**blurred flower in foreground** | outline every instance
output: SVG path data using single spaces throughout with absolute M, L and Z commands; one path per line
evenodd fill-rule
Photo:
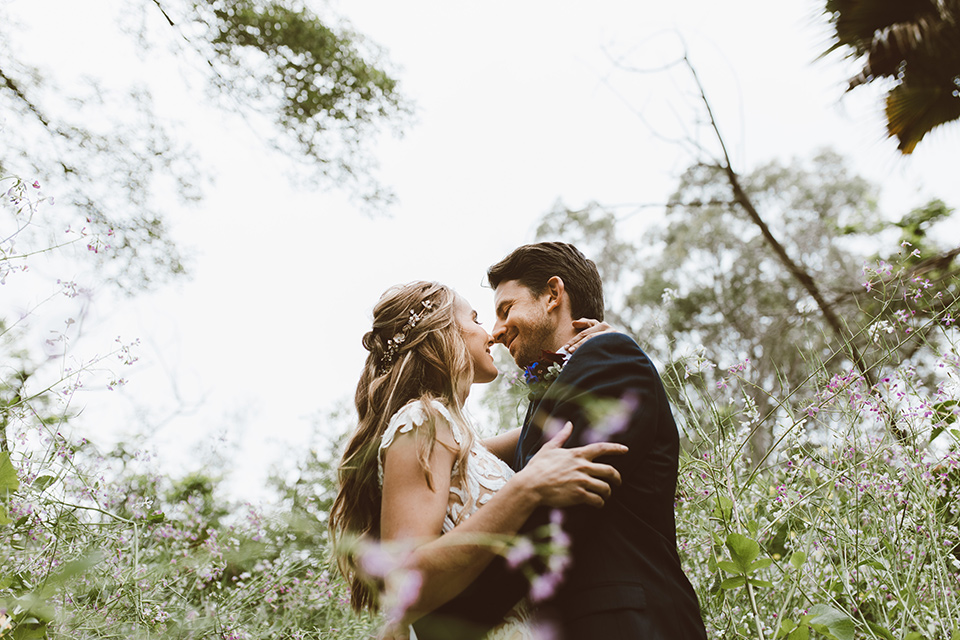
M 417 601 L 422 585 L 422 574 L 410 566 L 412 550 L 409 544 L 387 544 L 360 540 L 355 551 L 360 569 L 368 576 L 383 583 L 384 589 L 381 601 L 381 608 L 388 624 L 393 625 L 401 622 L 409 609 Z

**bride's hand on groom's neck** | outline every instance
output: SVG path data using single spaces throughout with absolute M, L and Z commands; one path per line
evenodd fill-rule
M 606 322 L 588 318 L 581 318 L 573 321 L 573 328 L 577 331 L 577 335 L 571 340 L 563 346 L 563 350 L 571 355 L 585 342 L 591 338 L 605 333 L 616 332 L 614 328 Z

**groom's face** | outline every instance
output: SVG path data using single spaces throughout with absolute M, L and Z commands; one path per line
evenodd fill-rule
M 515 280 L 501 282 L 497 287 L 494 300 L 496 315 L 493 336 L 496 341 L 506 346 L 518 366 L 524 368 L 537 361 L 542 351 L 550 349 L 555 328 L 552 324 L 547 311 L 548 293 L 538 297 L 533 295 L 532 291 Z

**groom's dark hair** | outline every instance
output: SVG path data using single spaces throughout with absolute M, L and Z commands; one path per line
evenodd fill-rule
M 487 276 L 490 286 L 495 289 L 500 283 L 515 280 L 529 289 L 536 296 L 540 296 L 546 288 L 547 282 L 552 276 L 560 276 L 571 301 L 571 312 L 574 319 L 584 317 L 603 320 L 604 307 L 602 283 L 595 263 L 587 258 L 573 245 L 559 242 L 542 242 L 521 246 L 487 270 Z

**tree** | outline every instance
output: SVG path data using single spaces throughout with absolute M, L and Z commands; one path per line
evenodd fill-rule
M 559 206 L 544 217 L 537 231 L 541 239 L 561 237 L 582 246 L 596 260 L 605 282 L 610 320 L 638 338 L 669 371 L 667 379 L 682 387 L 688 380 L 705 381 L 722 395 L 729 368 L 745 382 L 758 417 L 756 435 L 751 443 L 754 460 L 761 458 L 770 443 L 769 418 L 778 412 L 777 398 L 791 397 L 802 405 L 806 379 L 814 365 L 823 364 L 825 373 L 851 370 L 855 357 L 844 341 L 854 342 L 868 372 L 874 361 L 866 329 L 879 318 L 894 318 L 896 306 L 878 307 L 862 284 L 864 263 L 876 263 L 882 243 L 892 244 L 890 232 L 899 226 L 911 229 L 921 220 L 931 224 L 945 215 L 934 206 L 934 213 L 911 212 L 899 224 L 883 224 L 876 201 L 877 187 L 850 172 L 839 155 L 825 150 L 810 160 L 785 165 L 774 161 L 739 179 L 745 198 L 764 213 L 766 231 L 783 241 L 777 246 L 808 277 L 841 324 L 843 340 L 825 327 L 821 308 L 732 194 L 725 168 L 697 163 L 688 168 L 668 204 L 663 225 L 632 235 L 625 232 L 627 225 L 599 204 L 575 211 Z M 931 313 L 942 313 L 948 305 L 956 306 L 955 278 L 944 276 L 945 295 L 931 305 Z M 705 345 L 718 370 L 699 367 L 689 361 L 699 345 Z M 919 329 L 915 339 L 901 345 L 905 356 L 917 349 L 924 331 Z M 688 396 L 676 388 L 673 399 L 682 405 Z M 922 254 L 927 258 L 937 249 L 929 240 Z
M 893 84 L 884 98 L 888 136 L 898 138 L 898 147 L 904 155 L 911 153 L 926 134 L 937 127 L 960 118 L 960 3 L 956 0 L 826 0 L 825 12 L 833 29 L 833 44 L 827 53 L 840 49 L 863 66 L 860 72 L 850 80 L 848 90 L 883 79 Z
M 238 114 L 287 157 L 298 158 L 311 176 L 348 189 L 359 197 L 382 203 L 390 197 L 372 177 L 366 144 L 382 124 L 401 121 L 407 109 L 375 46 L 349 28 L 328 24 L 298 0 L 154 0 L 153 4 L 123 0 L 119 15 L 141 14 L 143 28 L 133 36 L 143 51 L 157 51 L 160 43 L 177 51 L 171 64 L 182 63 L 201 76 L 220 107 Z M 101 240 L 96 246 L 104 275 L 128 291 L 184 271 L 181 255 L 169 236 L 157 193 L 175 193 L 186 203 L 201 198 L 200 162 L 193 151 L 177 137 L 175 127 L 155 114 L 149 89 L 139 80 L 131 80 L 126 91 L 106 88 L 101 79 L 90 79 L 66 96 L 49 70 L 35 69 L 17 47 L 12 7 L 0 8 L 0 110 L 4 115 L 3 144 L 0 148 L 0 176 L 27 176 L 56 191 L 61 225 L 75 211 L 85 220 L 84 232 Z

